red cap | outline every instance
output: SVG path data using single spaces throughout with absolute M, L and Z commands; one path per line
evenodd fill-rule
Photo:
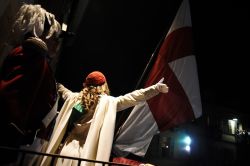
M 94 71 L 92 72 L 86 77 L 85 82 L 86 86 L 92 86 L 90 85 L 95 86 L 99 86 L 105 83 L 106 82 L 106 78 L 105 78 L 104 74 L 98 71 Z

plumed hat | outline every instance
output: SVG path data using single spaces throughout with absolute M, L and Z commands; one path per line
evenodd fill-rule
M 88 86 L 98 86 L 102 85 L 106 82 L 106 78 L 105 78 L 104 74 L 99 71 L 94 71 L 89 74 L 88 75 L 85 80 L 85 85 Z

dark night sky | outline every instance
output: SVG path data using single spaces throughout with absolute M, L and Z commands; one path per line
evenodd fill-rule
M 154 51 L 158 43 L 167 31 L 170 26 L 180 4 L 181 0 L 151 0 L 147 1 L 141 0 L 133 1 L 118 0 L 120 1 L 110 0 L 106 1 L 98 0 L 91 0 L 78 30 L 73 44 L 64 46 L 58 66 L 57 71 L 57 79 L 73 90 L 77 91 L 80 90 L 82 82 L 87 73 L 93 70 L 100 70 L 104 72 L 107 77 L 111 92 L 115 96 L 126 93 L 135 89 L 136 84 L 144 70 L 151 55 Z M 248 49 L 249 25 L 249 8 L 247 4 L 239 1 L 232 0 L 214 1 L 199 1 L 191 0 L 190 3 L 193 28 L 193 35 L 199 75 L 201 92 L 203 103 L 219 105 L 235 109 L 243 112 L 246 99 L 242 96 L 247 93 L 247 58 L 250 54 Z

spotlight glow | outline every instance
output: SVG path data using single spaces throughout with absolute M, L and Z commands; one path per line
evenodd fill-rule
M 192 141 L 190 137 L 188 136 L 187 135 L 184 139 L 184 143 L 188 146 L 190 145 Z

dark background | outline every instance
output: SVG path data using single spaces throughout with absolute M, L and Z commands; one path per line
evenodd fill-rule
M 130 0 L 91 0 L 88 4 L 74 37 L 65 38 L 57 68 L 56 76 L 58 80 L 74 91 L 78 91 L 81 89 L 83 80 L 88 73 L 93 70 L 100 70 L 106 75 L 111 91 L 112 95 L 117 96 L 128 92 L 134 89 L 159 41 L 164 37 L 170 27 L 181 2 L 180 0 L 138 0 L 134 1 Z M 199 76 L 202 101 L 204 106 L 208 104 L 229 108 L 239 112 L 247 112 L 246 105 L 248 93 L 248 84 L 247 82 L 248 72 L 249 41 L 248 43 L 249 31 L 249 6 L 245 1 L 227 0 L 218 1 L 214 0 L 208 1 L 200 1 L 190 0 L 191 15 L 193 28 L 193 36 Z M 73 19 L 69 17 L 69 23 L 73 23 Z M 77 3 L 72 5 L 72 12 L 75 6 Z
M 40 0 L 41 4 L 47 9 L 55 13 L 58 19 L 63 21 L 69 12 L 67 22 L 70 30 L 77 34 L 73 37 L 64 38 L 56 73 L 57 80 L 74 91 L 80 91 L 82 87 L 82 83 L 87 74 L 93 70 L 101 70 L 106 76 L 113 96 L 117 96 L 134 90 L 150 58 L 160 41 L 167 33 L 182 1 L 178 0 L 62 0 L 48 1 L 50 0 Z M 244 127 L 249 131 L 250 127 L 249 120 L 250 115 L 247 107 L 249 90 L 248 71 L 248 61 L 250 53 L 249 48 L 249 32 L 250 28 L 249 23 L 250 18 L 249 11 L 249 6 L 247 1 L 235 0 L 212 0 L 206 1 L 190 0 L 190 5 L 193 31 L 194 51 L 197 62 L 203 110 L 203 116 L 191 125 L 185 124 L 185 130 L 189 132 L 193 140 L 192 149 L 192 154 L 189 162 L 185 160 L 177 165 L 193 165 L 197 166 L 202 165 L 224 165 L 228 166 L 239 165 L 244 165 L 249 159 L 249 136 L 248 143 L 232 143 L 224 142 L 218 137 L 221 136 L 220 125 L 222 120 L 235 118 L 235 115 L 241 114 L 240 121 L 244 122 Z M 87 6 L 83 7 L 82 12 L 75 12 L 79 8 L 80 2 L 86 2 Z M 148 157 L 155 156 L 155 150 L 148 150 Z M 164 160 L 164 165 L 175 165 L 171 160 Z M 155 144 L 152 140 L 151 147 L 155 147 L 159 146 L 159 142 Z M 71 25 L 78 25 L 79 22 L 79 26 L 71 29 Z M 230 115 L 233 111 L 233 117 Z

